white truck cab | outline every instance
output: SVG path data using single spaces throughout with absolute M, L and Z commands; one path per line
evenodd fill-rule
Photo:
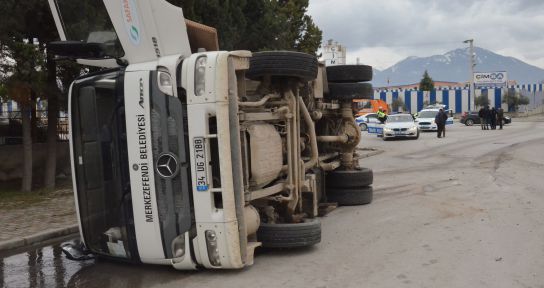
M 87 249 L 94 255 L 131 262 L 170 265 L 178 269 L 212 268 L 233 269 L 252 265 L 254 249 L 261 245 L 275 248 L 311 246 L 321 242 L 321 225 L 317 218 L 321 202 L 336 202 L 341 205 L 369 204 L 372 199 L 372 170 L 359 168 L 355 149 L 361 136 L 351 110 L 351 100 L 361 94 L 356 91 L 327 91 L 326 70 L 313 56 L 294 52 L 281 52 L 217 51 L 217 38 L 204 44 L 188 40 L 215 33 L 212 28 L 194 25 L 189 32 L 181 9 L 163 0 L 78 1 L 48 0 L 62 41 L 48 44 L 48 48 L 60 56 L 76 60 L 80 63 L 105 68 L 97 72 L 84 75 L 72 83 L 69 94 L 70 140 L 73 185 L 81 238 Z M 353 81 L 369 81 L 366 76 Z M 247 84 L 255 83 L 253 91 Z M 350 89 L 358 87 L 340 84 Z
M 249 68 L 250 52 L 207 52 L 192 54 L 189 46 L 182 10 L 163 1 L 86 1 L 50 0 L 53 14 L 63 43 L 52 43 L 52 47 L 64 55 L 87 56 L 81 51 L 87 51 L 90 57 L 77 61 L 84 64 L 112 69 L 80 77 L 71 85 L 69 102 L 71 151 L 74 185 L 81 236 L 87 247 L 95 254 L 145 263 L 170 264 L 179 269 L 193 269 L 198 266 L 213 268 L 240 268 L 252 261 L 253 250 L 258 244 L 244 241 L 238 232 L 254 234 L 259 226 L 259 216 L 254 209 L 244 206 L 243 199 L 234 199 L 233 190 L 242 190 L 239 171 L 223 167 L 221 179 L 215 181 L 209 167 L 219 151 L 212 151 L 211 147 L 220 140 L 222 145 L 215 145 L 227 159 L 231 150 L 229 122 L 217 121 L 218 115 L 229 120 L 229 101 L 228 92 L 237 89 L 236 71 Z M 249 223 L 236 219 L 243 214 Z M 82 1 L 88 11 L 81 11 Z M 222 161 L 227 165 L 231 166 L 232 161 Z

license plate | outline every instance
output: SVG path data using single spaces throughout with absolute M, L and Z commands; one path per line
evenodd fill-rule
M 207 167 L 205 143 L 205 139 L 201 137 L 195 137 L 193 141 L 194 147 L 194 159 L 196 175 L 196 185 L 197 191 L 207 191 L 209 187 L 207 177 L 207 171 L 206 167 Z
M 395 130 L 395 135 L 404 135 L 404 132 L 396 131 Z

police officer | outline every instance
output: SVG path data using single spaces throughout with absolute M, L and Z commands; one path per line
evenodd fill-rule
M 485 130 L 485 121 L 486 123 L 485 112 L 484 107 L 481 107 L 481 108 L 478 113 L 478 117 L 480 118 L 481 129 L 484 130 Z
M 382 108 L 380 106 L 379 109 L 377 113 L 378 119 L 382 125 L 383 124 L 384 124 L 387 118 L 387 115 L 384 113 Z
M 486 106 L 484 110 L 484 119 L 485 121 L 484 130 L 488 130 L 490 129 L 491 119 L 491 109 L 490 111 L 489 106 Z
M 435 118 L 435 122 L 437 126 L 437 137 L 441 139 L 443 134 L 445 138 L 445 125 L 447 117 L 447 114 L 442 110 L 444 109 L 440 109 L 438 113 L 436 114 Z
M 504 111 L 502 107 L 499 107 L 497 110 L 497 119 L 501 130 L 503 129 L 504 113 Z
M 492 107 L 492 109 L 490 111 L 491 128 L 492 130 L 496 130 L 497 118 L 497 114 L 498 114 L 496 109 L 494 108 L 496 107 Z

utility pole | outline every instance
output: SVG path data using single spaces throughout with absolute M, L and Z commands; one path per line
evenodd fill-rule
M 470 44 L 469 53 L 470 53 L 469 58 L 469 71 L 470 75 L 469 82 L 469 94 L 470 100 L 468 109 L 470 113 L 474 107 L 475 96 L 474 89 L 474 68 L 476 65 L 474 57 L 474 52 L 473 39 L 469 39 L 462 42 L 464 43 L 468 43 Z

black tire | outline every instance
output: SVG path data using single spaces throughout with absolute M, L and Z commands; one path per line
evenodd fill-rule
M 329 82 L 340 83 L 345 83 L 362 82 L 371 81 L 373 77 L 373 70 L 371 66 L 365 65 L 339 65 L 335 66 L 328 66 L 326 69 L 327 75 L 327 79 Z
M 468 126 L 473 126 L 474 124 L 474 120 L 470 119 L 468 119 L 465 121 L 465 125 Z
M 329 172 L 326 177 L 326 186 L 336 188 L 347 188 L 360 187 L 372 185 L 373 181 L 373 171 L 368 168 L 357 168 L 353 170 L 337 170 Z
M 342 206 L 363 205 L 371 203 L 373 199 L 373 189 L 370 185 L 366 187 L 346 188 L 328 188 L 327 195 L 329 202 L 335 202 Z
M 277 77 L 298 78 L 307 81 L 313 80 L 317 77 L 318 69 L 318 63 L 316 57 L 305 53 L 288 51 L 268 51 L 266 52 L 262 52 L 254 53 L 250 61 L 250 68 L 246 73 L 246 77 L 253 80 L 259 80 L 264 76 L 268 75 Z
M 372 85 L 369 83 L 333 83 L 329 82 L 328 85 L 329 89 L 329 93 L 325 95 L 325 98 L 335 100 L 342 100 L 365 99 L 373 99 L 373 93 L 374 93 Z
M 360 126 L 358 127 L 360 127 L 362 131 L 367 131 L 368 129 L 367 125 L 366 123 L 362 123 L 358 125 Z
M 306 247 L 314 245 L 321 242 L 321 222 L 317 219 L 306 219 L 306 221 L 301 223 L 283 224 L 273 224 L 261 223 L 261 224 L 257 232 L 257 239 L 261 242 L 263 247 L 274 248 L 289 248 Z

